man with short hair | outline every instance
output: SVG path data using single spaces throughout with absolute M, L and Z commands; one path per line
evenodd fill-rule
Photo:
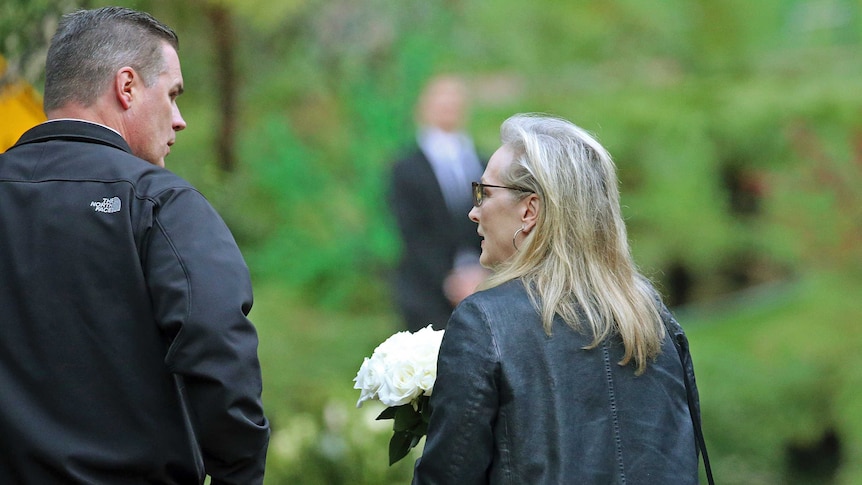
M 184 90 L 175 32 L 146 13 L 117 7 L 75 12 L 62 18 L 47 55 L 44 103 L 48 121 L 26 132 L 14 147 L 0 155 L 0 401 L 0 483 L 175 484 L 203 483 L 208 474 L 212 484 L 262 484 L 270 428 L 261 404 L 262 387 L 256 330 L 247 317 L 252 305 L 252 290 L 247 266 L 227 226 L 203 196 L 188 183 L 162 167 L 178 132 L 186 127 L 175 100 Z
M 463 298 L 472 293 L 489 274 L 480 265 L 481 240 L 467 214 L 473 208 L 470 194 L 471 182 L 480 180 L 484 164 L 465 128 L 468 116 L 469 95 L 466 83 L 460 76 L 441 74 L 428 79 L 416 104 L 415 118 L 417 131 L 415 142 L 392 166 L 389 179 L 388 198 L 402 244 L 402 253 L 396 269 L 393 287 L 394 300 L 407 329 L 414 332 L 430 324 L 437 329 L 444 329 L 452 311 Z

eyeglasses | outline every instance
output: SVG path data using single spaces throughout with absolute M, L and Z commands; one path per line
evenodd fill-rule
M 532 192 L 526 189 L 515 187 L 504 186 L 485 184 L 480 183 L 476 182 L 472 182 L 472 193 L 473 205 L 476 207 L 480 207 L 484 199 L 484 189 L 488 187 L 495 188 L 501 188 L 523 192 Z

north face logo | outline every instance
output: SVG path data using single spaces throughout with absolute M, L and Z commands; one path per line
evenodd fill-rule
M 94 207 L 95 212 L 110 213 L 114 213 L 120 211 L 121 207 L 121 201 L 118 196 L 111 198 L 103 198 L 101 202 L 95 201 L 91 202 L 89 206 Z

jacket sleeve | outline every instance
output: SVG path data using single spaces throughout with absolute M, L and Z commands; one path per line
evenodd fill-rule
M 413 484 L 487 484 L 487 475 L 495 450 L 494 430 L 499 404 L 498 391 L 499 355 L 485 313 L 470 298 L 457 307 L 447 325 L 438 359 L 437 377 L 431 399 L 431 416 L 423 454 L 415 466 Z
M 188 408 L 207 474 L 211 476 L 213 484 L 262 484 L 269 434 L 269 423 L 264 415 L 261 401 L 262 381 L 257 353 L 258 339 L 255 329 L 247 317 L 252 305 L 252 291 L 248 269 L 230 232 L 220 217 L 200 193 L 190 188 L 181 188 L 163 194 L 154 210 L 150 235 L 142 259 L 157 321 L 169 345 L 165 361 L 169 371 L 179 377 L 184 387 Z

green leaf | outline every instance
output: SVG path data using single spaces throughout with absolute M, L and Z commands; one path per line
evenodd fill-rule
M 391 439 L 389 445 L 389 464 L 392 465 L 407 455 L 412 446 L 413 437 L 411 433 L 407 432 L 397 432 L 396 430 Z
M 412 405 L 408 404 L 398 407 L 395 415 L 393 429 L 397 432 L 411 430 L 422 423 L 421 415 L 414 409 Z
M 424 420 L 410 431 L 415 435 L 418 439 L 427 434 L 428 423 Z
M 377 420 L 394 419 L 396 415 L 397 409 L 396 407 L 388 407 L 380 413 L 376 419 Z
M 417 446 L 423 435 L 412 433 L 412 437 L 410 443 L 410 448 Z

